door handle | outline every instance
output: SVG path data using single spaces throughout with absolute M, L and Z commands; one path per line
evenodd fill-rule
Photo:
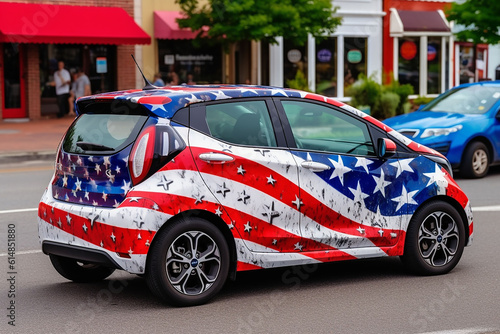
M 301 164 L 301 166 L 308 169 L 313 172 L 319 172 L 323 171 L 331 169 L 329 168 L 331 167 L 327 165 L 322 163 L 311 161 L 303 161 Z
M 200 159 L 208 163 L 218 163 L 222 164 L 226 162 L 229 162 L 234 160 L 234 158 L 230 156 L 225 154 L 219 153 L 209 152 L 211 153 L 201 153 L 199 156 Z

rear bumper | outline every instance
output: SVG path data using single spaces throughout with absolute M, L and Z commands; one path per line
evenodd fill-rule
M 46 240 L 42 242 L 42 251 L 47 255 L 51 254 L 79 260 L 79 261 L 97 264 L 117 269 L 122 269 L 118 263 L 107 253 L 103 251 L 72 245 L 67 244 L 63 244 L 51 241 Z
M 131 273 L 140 274 L 144 273 L 147 255 L 151 244 L 156 233 L 171 216 L 161 212 L 151 200 L 144 198 L 126 198 L 118 207 L 113 209 L 70 203 L 53 199 L 50 187 L 43 195 L 39 205 L 38 217 L 39 237 L 44 253 L 57 255 L 125 270 Z

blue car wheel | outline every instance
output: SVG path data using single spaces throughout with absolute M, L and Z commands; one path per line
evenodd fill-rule
M 489 156 L 489 152 L 486 146 L 481 142 L 474 142 L 468 146 L 464 153 L 462 161 L 462 165 L 460 169 L 461 175 L 466 178 L 481 178 L 485 176 L 488 172 L 490 159 Z

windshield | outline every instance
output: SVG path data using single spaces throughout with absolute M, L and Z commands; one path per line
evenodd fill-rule
M 424 107 L 421 111 L 446 112 L 462 114 L 482 114 L 488 111 L 500 98 L 500 86 L 484 85 L 474 85 L 462 88 L 450 90 L 445 94 L 437 98 Z

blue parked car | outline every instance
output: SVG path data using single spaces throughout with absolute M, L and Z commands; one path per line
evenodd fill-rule
M 470 178 L 480 178 L 486 176 L 489 166 L 500 163 L 500 81 L 492 81 L 460 85 L 449 90 L 415 112 L 390 118 L 383 122 L 389 126 L 415 141 L 439 152 L 446 156 L 454 169 L 458 169 L 463 177 Z

